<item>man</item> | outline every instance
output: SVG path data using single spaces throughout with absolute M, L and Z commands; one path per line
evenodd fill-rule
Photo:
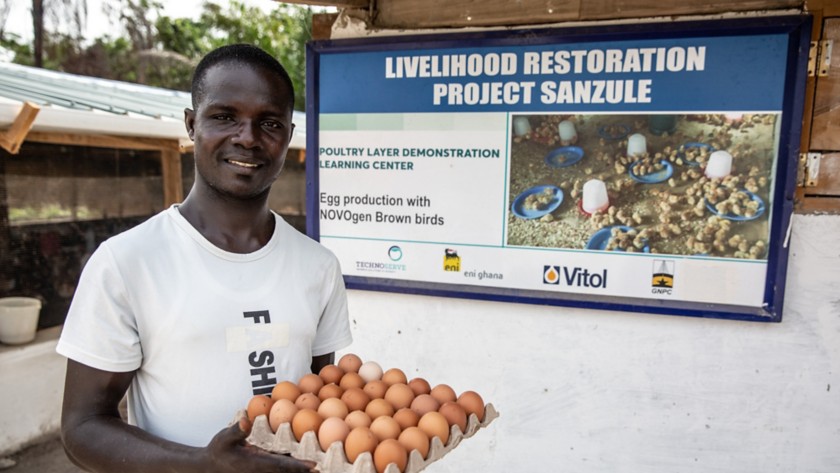
M 351 343 L 344 287 L 337 260 L 328 250 L 293 229 L 267 207 L 270 187 L 280 174 L 292 134 L 293 85 L 281 64 L 260 49 L 248 45 L 232 45 L 211 52 L 197 65 L 192 84 L 192 109 L 185 110 L 185 125 L 195 145 L 196 182 L 186 199 L 136 227 L 101 244 L 85 267 L 57 348 L 68 360 L 61 433 L 68 456 L 83 469 L 96 472 L 313 472 L 315 464 L 261 451 L 244 444 L 251 425 L 245 418 L 233 423 L 235 415 L 255 393 L 268 393 L 279 380 L 295 380 L 334 361 L 334 352 Z M 127 390 L 129 423 L 122 422 L 117 406 Z

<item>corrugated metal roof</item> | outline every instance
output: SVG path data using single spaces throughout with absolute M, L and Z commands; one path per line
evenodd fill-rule
M 0 63 L 0 96 L 21 102 L 29 101 L 42 106 L 56 106 L 80 110 L 96 110 L 123 115 L 131 113 L 155 118 L 168 117 L 182 120 L 184 108 L 191 105 L 190 93 L 111 80 L 76 75 L 7 63 Z
M 183 145 L 190 142 L 183 123 L 185 107 L 191 107 L 191 94 L 186 92 L 29 67 L 11 63 L 0 62 L 0 127 L 10 124 L 24 102 L 31 102 L 42 107 L 31 129 L 39 131 L 87 134 L 93 133 L 178 139 Z M 296 125 L 290 147 L 305 149 L 306 118 L 304 113 L 295 111 L 293 121 Z

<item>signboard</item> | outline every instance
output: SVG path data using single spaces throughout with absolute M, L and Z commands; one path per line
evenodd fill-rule
M 787 16 L 742 20 L 527 30 L 313 42 L 308 51 L 307 233 L 333 251 L 340 261 L 348 287 L 484 299 L 751 320 L 780 321 L 801 120 L 810 17 Z

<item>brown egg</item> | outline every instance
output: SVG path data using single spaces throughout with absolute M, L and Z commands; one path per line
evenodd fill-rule
M 344 389 L 333 383 L 324 385 L 318 393 L 319 399 L 324 400 L 328 398 L 340 398 L 344 391 Z
M 401 370 L 397 368 L 391 368 L 383 373 L 381 380 L 390 386 L 391 385 L 399 383 L 403 384 L 407 384 L 407 379 L 405 373 Z
M 269 413 L 269 423 L 273 432 L 276 432 L 282 424 L 291 422 L 295 415 L 299 410 L 292 401 L 285 399 L 280 399 L 273 404 Z
M 350 411 L 359 410 L 364 411 L 371 398 L 360 388 L 349 388 L 344 391 L 340 398 L 347 406 Z
M 395 383 L 390 386 L 386 392 L 384 399 L 390 403 L 394 408 L 396 410 L 410 406 L 415 397 L 414 393 L 409 386 L 403 383 Z
M 349 353 L 342 356 L 337 364 L 345 373 L 352 372 L 357 372 L 363 363 L 360 357 L 351 353 Z
M 437 411 L 440 406 L 439 402 L 429 394 L 422 394 L 415 397 L 411 404 L 410 408 L 414 411 L 421 417 L 428 412 Z
M 295 400 L 295 404 L 298 409 L 308 409 L 317 410 L 320 405 L 321 401 L 315 394 L 311 393 L 303 393 Z
M 272 400 L 276 401 L 280 399 L 286 399 L 293 402 L 302 394 L 298 386 L 290 381 L 283 381 L 276 384 L 272 391 L 271 396 Z
M 344 442 L 349 434 L 350 428 L 345 421 L 336 417 L 332 417 L 326 419 L 322 422 L 318 431 L 318 439 L 322 450 L 326 452 L 334 442 Z
M 345 403 L 338 398 L 328 398 L 319 405 L 317 412 L 325 419 L 332 417 L 336 417 L 343 419 L 348 415 L 349 411 Z
M 428 382 L 424 379 L 418 377 L 411 380 L 408 384 L 410 386 L 416 397 L 421 394 L 429 394 L 431 390 L 431 387 Z
M 345 421 L 351 429 L 361 426 L 370 427 L 372 420 L 364 411 L 360 410 L 356 410 L 351 412 L 345 417 Z
M 393 416 L 394 420 L 398 423 L 403 430 L 409 427 L 417 426 L 420 416 L 415 412 L 409 408 L 402 408 L 397 410 Z
M 374 454 L 374 463 L 377 473 L 383 473 L 389 464 L 395 463 L 400 472 L 404 472 L 407 462 L 407 452 L 404 446 L 395 439 L 387 439 L 379 444 L 376 448 Z
M 418 423 L 418 427 L 431 439 L 438 436 L 445 446 L 449 438 L 450 431 L 448 422 L 443 415 L 438 412 L 435 411 L 427 413 L 421 417 Z
M 298 385 L 302 393 L 312 393 L 317 395 L 318 391 L 324 386 L 324 382 L 321 377 L 313 373 L 308 373 L 300 378 Z
M 353 372 L 348 372 L 340 379 L 339 386 L 346 390 L 353 388 L 358 388 L 360 389 L 364 387 L 365 383 L 364 379 L 357 373 Z
M 295 415 L 292 421 L 292 430 L 296 439 L 300 441 L 306 432 L 312 431 L 317 433 L 323 420 L 323 418 L 315 411 L 311 409 L 300 409 Z
M 384 416 L 380 416 L 373 420 L 369 428 L 374 434 L 380 442 L 384 441 L 386 439 L 397 439 L 402 430 L 399 425 L 392 417 Z
M 457 398 L 455 391 L 449 386 L 445 384 L 438 384 L 431 390 L 430 395 L 436 399 L 440 404 L 450 401 L 455 402 Z
M 450 426 L 457 425 L 462 433 L 466 431 L 467 419 L 467 414 L 463 407 L 456 402 L 449 401 L 442 404 L 438 412 L 444 416 Z
M 392 417 L 395 411 L 392 405 L 383 399 L 374 399 L 369 402 L 365 408 L 365 413 L 369 415 L 373 421 L 378 417 L 385 416 Z
M 424 459 L 427 457 L 430 447 L 430 441 L 427 435 L 417 427 L 410 427 L 403 430 L 403 431 L 398 438 L 398 440 L 406 449 L 409 453 L 416 449 Z
M 270 397 L 263 395 L 254 395 L 249 401 L 247 405 L 247 411 L 248 419 L 252 422 L 260 415 L 264 415 L 268 416 L 273 402 Z
M 373 399 L 380 398 L 384 398 L 386 392 L 388 388 L 388 386 L 384 381 L 380 380 L 372 380 L 374 381 L 367 382 L 363 388 L 364 391 Z
M 471 414 L 475 414 L 480 422 L 484 421 L 485 409 L 485 405 L 481 396 L 477 393 L 473 391 L 464 391 L 459 397 L 457 401 L 465 410 L 468 416 Z
M 320 370 L 319 375 L 326 385 L 331 383 L 338 384 L 345 373 L 343 369 L 337 366 L 332 364 L 328 364 Z
M 373 453 L 378 443 L 374 434 L 366 427 L 356 427 L 350 431 L 345 441 L 345 452 L 347 459 L 351 464 L 355 462 L 358 456 L 365 452 L 369 452 Z

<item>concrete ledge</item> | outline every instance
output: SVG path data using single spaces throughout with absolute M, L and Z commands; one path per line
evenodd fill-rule
M 46 437 L 57 433 L 60 426 L 60 416 L 66 366 L 66 359 L 56 353 L 55 349 L 61 330 L 60 326 L 39 331 L 34 341 L 23 345 L 8 345 L 0 344 L 0 457 L 16 452 Z

